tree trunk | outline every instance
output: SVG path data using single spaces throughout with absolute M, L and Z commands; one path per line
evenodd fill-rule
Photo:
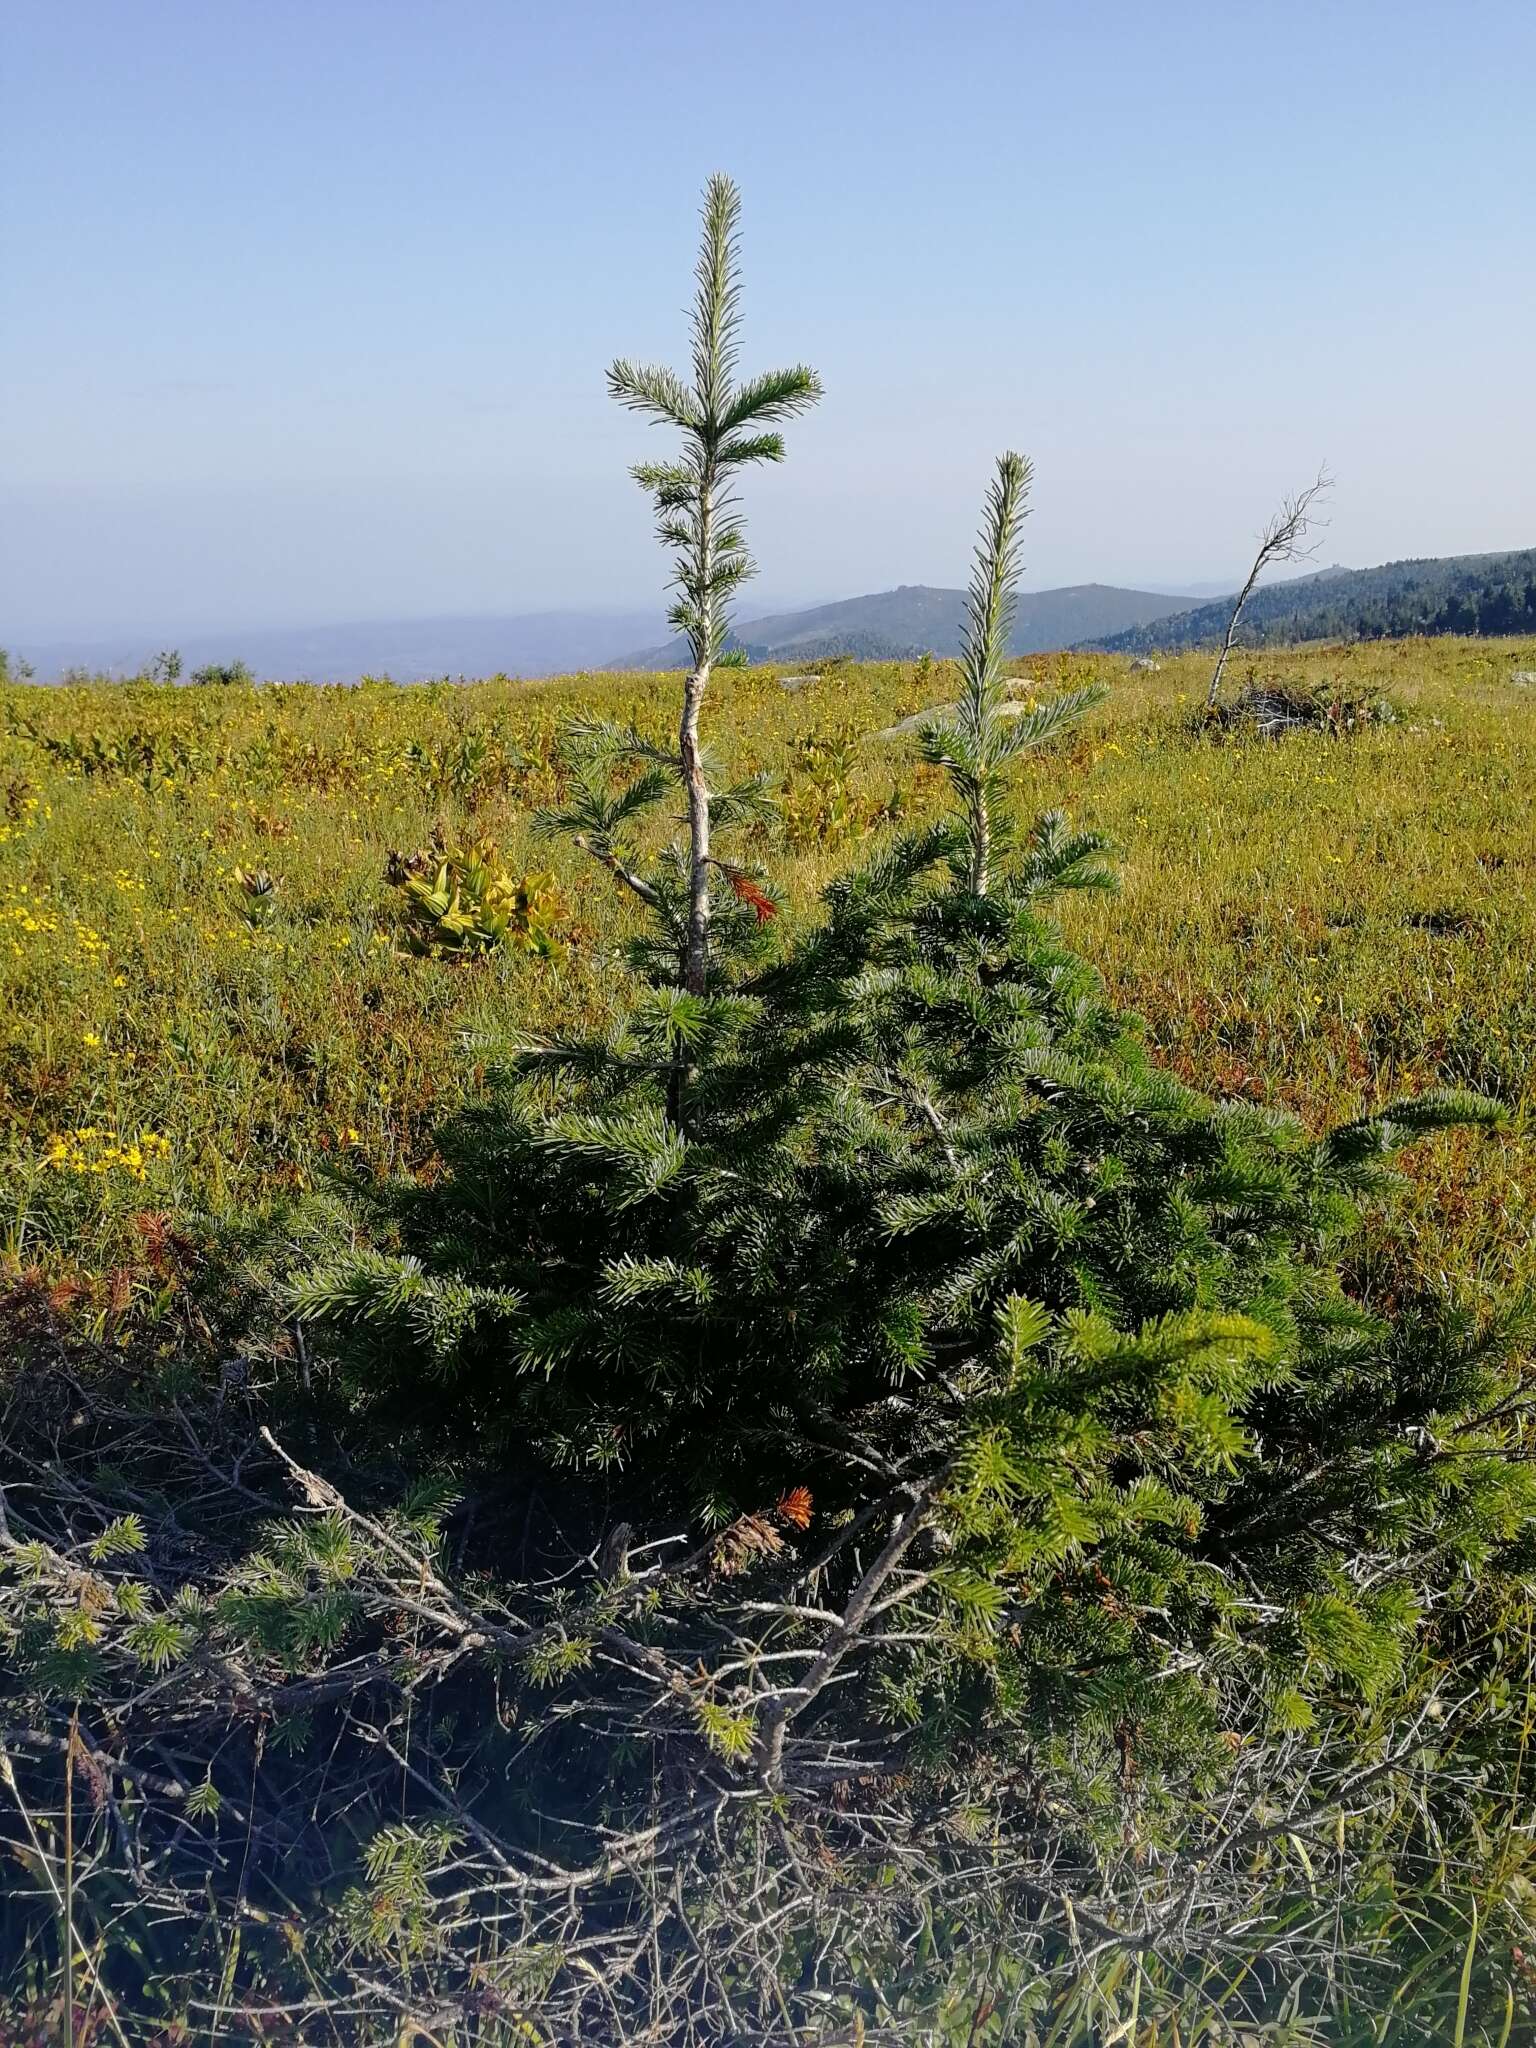
M 716 482 L 712 457 L 704 462 L 699 480 L 696 576 L 697 637 L 694 644 L 695 665 L 686 682 L 679 732 L 680 765 L 687 803 L 690 839 L 689 899 L 684 981 L 688 992 L 702 995 L 706 983 L 709 931 L 710 804 L 699 755 L 699 715 L 710 676 L 715 647 L 716 595 L 713 586 L 714 560 L 714 494 Z
M 972 893 L 977 896 L 984 896 L 988 893 L 991 843 L 990 820 L 985 794 L 978 793 L 972 806 L 972 863 L 970 880 Z
M 1207 713 L 1214 712 L 1227 663 L 1234 645 L 1239 623 L 1247 602 L 1264 564 L 1264 555 L 1262 550 L 1238 596 L 1227 625 L 1225 639 L 1209 685 L 1206 703 Z
M 685 985 L 690 993 L 703 993 L 706 980 L 710 912 L 709 887 L 710 833 L 710 803 L 699 757 L 698 726 L 700 708 L 710 674 L 710 663 L 705 660 L 690 675 L 686 684 L 679 736 L 680 761 L 687 802 L 690 839 L 690 863 Z

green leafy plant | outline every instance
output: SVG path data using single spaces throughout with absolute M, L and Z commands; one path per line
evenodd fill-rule
M 45 754 L 69 772 L 87 778 L 128 778 L 147 790 L 195 774 L 207 765 L 206 755 L 193 733 L 144 725 L 109 733 L 93 730 L 85 734 L 43 734 L 39 740 Z
M 901 814 L 902 801 L 897 789 L 883 802 L 855 786 L 862 736 L 854 723 L 846 720 L 835 727 L 797 736 L 791 743 L 790 765 L 778 803 L 786 841 L 795 850 L 816 846 L 838 847 Z
M 422 783 L 436 803 L 457 802 L 472 810 L 484 803 L 495 790 L 504 786 L 509 773 L 523 765 L 515 750 L 510 753 L 497 736 L 480 730 L 460 730 L 452 738 L 434 746 L 413 737 L 407 742 L 402 755 L 403 763 Z
M 391 861 L 390 878 L 403 891 L 406 949 L 421 954 L 461 957 L 481 955 L 500 948 L 552 960 L 563 958 L 565 947 L 557 929 L 565 910 L 552 873 L 537 870 L 514 876 L 503 864 L 494 841 L 481 840 L 444 842 L 418 855 Z

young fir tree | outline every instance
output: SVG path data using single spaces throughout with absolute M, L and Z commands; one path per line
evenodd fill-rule
M 1010 718 L 1000 687 L 1026 472 L 1006 456 L 990 496 L 972 587 L 963 705 L 926 743 L 953 782 L 955 817 L 891 844 L 828 891 L 824 922 L 776 957 L 718 963 L 704 991 L 657 979 L 611 1036 L 550 1042 L 515 1056 L 504 1091 L 447 1144 L 453 1175 L 404 1201 L 404 1256 L 349 1259 L 309 1277 L 298 1307 L 348 1325 L 352 1389 L 381 1421 L 497 1463 L 604 1474 L 604 1516 L 691 1518 L 729 1544 L 775 1501 L 810 1493 L 820 1512 L 930 1547 L 922 1584 L 950 1618 L 840 1692 L 835 1713 L 852 1738 L 893 1717 L 935 1768 L 962 1738 L 1008 1755 L 1072 1728 L 1133 1744 L 1140 1769 L 1189 1770 L 1237 1713 L 1233 1687 L 1293 1723 L 1346 1686 L 1368 1697 L 1412 1656 L 1421 1614 L 1469 1564 L 1490 1565 L 1531 1515 L 1531 1483 L 1511 1452 L 1508 1398 L 1521 1323 L 1472 1330 L 1452 1316 L 1393 1323 L 1345 1297 L 1330 1254 L 1398 1144 L 1452 1122 L 1497 1123 L 1494 1104 L 1451 1093 L 1399 1104 L 1316 1141 L 1281 1113 L 1208 1099 L 1161 1070 L 1044 913 L 1053 894 L 1110 884 L 1103 842 L 1050 813 L 1009 849 L 1005 765 L 1060 730 L 1082 701 Z M 665 944 L 677 939 L 676 908 L 655 892 Z M 759 1766 L 781 1773 L 769 1713 Z M 675 1116 L 678 1062 L 688 1066 L 687 1120 Z M 452 1390 L 423 1402 L 427 1376 Z
M 438 2000 L 448 1978 L 480 1997 L 492 1925 L 502 1988 L 555 2039 L 690 2039 L 657 2018 L 652 1990 L 684 1963 L 708 2008 L 691 2039 L 737 2039 L 748 1998 L 766 2040 L 821 2026 L 852 1980 L 905 1973 L 918 1928 L 963 1949 L 984 1898 L 987 1953 L 1026 1973 L 1041 1919 L 1068 1889 L 1140 1949 L 1151 1909 L 1172 1946 L 1247 1927 L 1253 1984 L 1285 1976 L 1250 1923 L 1250 1888 L 1302 1812 L 1318 1850 L 1317 1756 L 1350 1795 L 1419 1769 L 1420 1707 L 1447 1666 L 1490 1703 L 1489 1766 L 1517 1783 L 1487 1604 L 1532 1570 L 1527 1308 L 1479 1324 L 1444 1306 L 1371 1308 L 1341 1286 L 1335 1247 L 1405 1137 L 1498 1113 L 1473 1097 L 1406 1102 L 1315 1140 L 1285 1116 L 1210 1099 L 1165 1074 L 1046 915 L 1053 894 L 1110 883 L 1103 842 L 1051 814 L 1014 836 L 1004 768 L 1022 721 L 998 690 L 1022 501 L 1021 465 L 1005 459 L 987 512 L 973 592 L 966 704 L 930 745 L 951 775 L 954 813 L 838 881 L 803 939 L 713 952 L 703 991 L 681 985 L 687 867 L 655 866 L 654 944 L 616 1031 L 522 1050 L 480 1112 L 448 1137 L 444 1178 L 399 1194 L 392 1243 L 311 1271 L 292 1301 L 312 1325 L 314 1386 L 344 1401 L 354 1494 L 368 1439 L 430 1475 L 396 1514 L 360 1513 L 325 1479 L 284 1464 L 314 1511 L 217 1571 L 168 1523 L 162 1564 L 129 1581 L 146 1534 L 129 1515 L 75 1547 L 12 1543 L 5 1658 L 19 1728 L 79 1704 L 78 1731 L 152 1729 L 144 1793 L 166 1854 L 194 1854 L 227 1794 L 230 1832 L 204 1843 L 208 1886 L 266 1882 L 278 1824 L 250 1825 L 256 1794 L 313 1820 L 315 1898 L 371 1818 L 379 1821 L 326 1952 L 353 1989 L 385 1947 Z M 442 1539 L 443 1467 L 477 1494 L 465 1591 Z M 18 1496 L 30 1521 L 61 1442 L 52 1396 Z M 205 1763 L 209 1796 L 166 1776 L 159 1736 Z M 260 1508 L 246 1462 L 226 1451 L 238 1519 Z M 266 1901 L 290 1927 L 298 1876 L 285 1864 Z M 95 1527 L 61 1481 L 53 1528 Z M 293 1761 L 278 1761 L 277 1709 L 301 1722 Z M 194 1496 L 220 1468 L 191 1440 Z
M 1099 699 L 1103 692 L 1090 689 L 1066 694 L 1026 713 L 1008 701 L 1004 676 L 1016 600 L 1023 523 L 1032 473 L 1025 457 L 1009 451 L 1000 459 L 986 502 L 983 526 L 974 558 L 961 651 L 962 695 L 950 715 L 922 730 L 924 757 L 945 769 L 962 807 L 969 843 L 969 884 L 972 894 L 986 896 L 998 846 L 996 822 L 1006 787 L 1006 768 L 1018 755 L 1049 741 Z
M 812 406 L 822 394 L 818 376 L 803 364 L 737 380 L 741 302 L 739 263 L 740 195 L 730 178 L 716 173 L 706 186 L 692 323 L 692 382 L 667 369 L 618 359 L 609 370 L 609 393 L 624 406 L 681 433 L 683 451 L 675 459 L 637 464 L 632 475 L 655 498 L 658 538 L 675 552 L 669 622 L 686 642 L 690 661 L 679 718 L 677 755 L 670 756 L 612 728 L 593 729 L 584 738 L 607 761 L 631 757 L 656 772 L 628 786 L 622 809 L 613 810 L 597 787 L 586 788 L 587 814 L 572 813 L 572 822 L 584 827 L 593 850 L 654 908 L 669 897 L 614 857 L 613 829 L 658 798 L 674 775 L 681 783 L 686 803 L 689 840 L 682 902 L 673 906 L 681 983 L 694 995 L 703 994 L 708 979 L 711 908 L 712 824 L 741 812 L 742 796 L 712 796 L 700 734 L 700 717 L 710 677 L 726 646 L 730 598 L 754 572 L 733 482 L 743 467 L 785 456 L 779 424 Z

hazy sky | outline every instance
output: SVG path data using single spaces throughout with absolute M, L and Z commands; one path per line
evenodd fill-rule
M 1037 464 L 1026 581 L 1177 582 L 1232 570 L 1274 499 L 1328 460 L 1339 479 L 1325 559 L 1348 562 L 1536 544 L 1536 4 L 1531 0 L 1331 0 L 1331 4 L 788 0 L 745 6 L 647 0 L 1 0 L 0 640 L 131 627 L 149 631 L 650 601 L 662 566 L 625 464 L 662 443 L 605 398 L 602 372 L 615 352 L 681 361 L 698 187 L 719 166 L 744 187 L 748 368 L 805 358 L 825 377 L 824 405 L 792 431 L 789 463 L 751 481 L 748 510 L 766 601 L 961 578 L 990 459 L 1013 444 Z

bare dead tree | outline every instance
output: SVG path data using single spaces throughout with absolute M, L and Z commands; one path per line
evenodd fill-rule
M 1312 559 L 1320 542 L 1308 539 L 1315 527 L 1326 523 L 1318 518 L 1316 508 L 1332 489 L 1334 480 L 1323 465 L 1314 482 L 1295 495 L 1286 497 L 1259 536 L 1259 545 L 1249 573 L 1237 595 L 1227 625 L 1224 641 L 1209 684 L 1206 705 L 1207 712 L 1215 708 L 1224 674 L 1246 604 L 1265 571 L 1276 564 Z

